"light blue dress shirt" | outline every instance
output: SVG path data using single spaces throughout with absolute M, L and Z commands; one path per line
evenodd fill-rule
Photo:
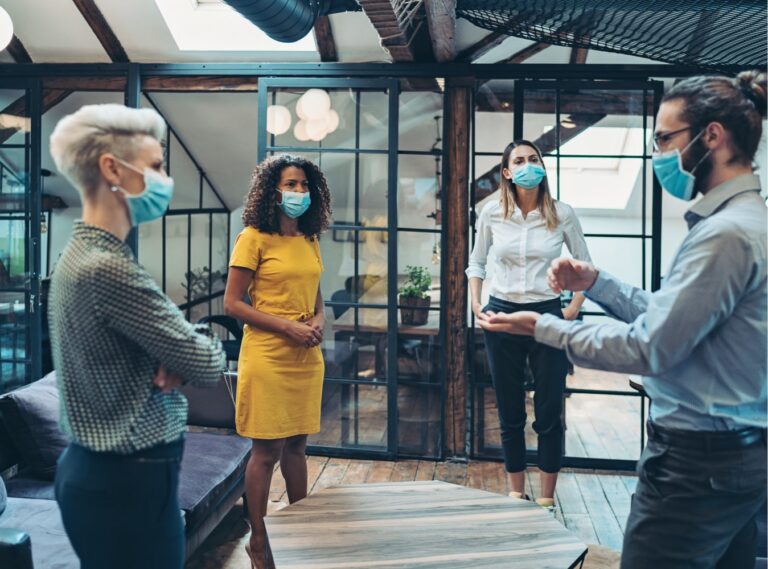
M 664 427 L 691 430 L 732 430 L 753 426 L 766 428 L 768 348 L 767 264 L 766 259 L 768 217 L 765 204 L 759 193 L 760 184 L 757 175 L 742 175 L 713 188 L 684 215 L 690 230 L 677 252 L 660 290 L 652 293 L 628 285 L 601 271 L 597 280 L 586 295 L 619 321 L 604 323 L 587 323 L 562 320 L 551 315 L 543 315 L 536 324 L 535 335 L 537 341 L 565 350 L 575 364 L 585 367 L 643 375 L 643 384 L 652 401 L 650 416 L 654 423 Z

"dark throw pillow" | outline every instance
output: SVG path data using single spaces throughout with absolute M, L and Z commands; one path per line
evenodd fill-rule
M 66 436 L 59 427 L 59 394 L 56 382 L 55 372 L 51 372 L 41 380 L 0 397 L 0 412 L 5 428 L 28 469 L 31 475 L 42 478 L 52 480 L 55 474 L 57 460 L 69 442 Z

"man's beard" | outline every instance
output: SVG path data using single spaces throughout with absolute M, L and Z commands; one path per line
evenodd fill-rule
M 700 138 L 693 143 L 686 152 L 683 158 L 682 163 L 683 168 L 695 177 L 693 192 L 693 198 L 707 188 L 708 179 L 713 168 L 711 155 L 707 156 L 709 150 Z

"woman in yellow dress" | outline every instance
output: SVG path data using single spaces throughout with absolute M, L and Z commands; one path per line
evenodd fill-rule
M 324 307 L 319 285 L 322 266 L 318 238 L 331 221 L 330 196 L 324 175 L 313 163 L 301 157 L 283 155 L 268 158 L 256 167 L 243 212 L 244 230 L 238 235 L 231 258 L 224 302 L 226 313 L 244 322 L 244 335 L 239 358 L 236 406 L 236 427 L 239 434 L 252 439 L 252 452 L 245 472 L 246 492 L 252 532 L 247 550 L 254 568 L 269 569 L 274 567 L 267 543 L 264 522 L 271 479 L 275 464 L 279 461 L 290 503 L 300 500 L 307 494 L 307 472 L 305 450 L 308 435 L 319 432 L 324 364 L 320 347 L 325 324 Z M 242 300 L 247 292 L 251 305 Z

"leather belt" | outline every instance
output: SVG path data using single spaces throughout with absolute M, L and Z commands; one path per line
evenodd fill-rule
M 766 439 L 766 430 L 755 427 L 750 427 L 734 431 L 695 431 L 664 428 L 653 424 L 649 421 L 647 425 L 647 432 L 650 439 L 672 446 L 682 448 L 707 452 L 733 450 L 752 446 L 760 443 L 765 445 Z

